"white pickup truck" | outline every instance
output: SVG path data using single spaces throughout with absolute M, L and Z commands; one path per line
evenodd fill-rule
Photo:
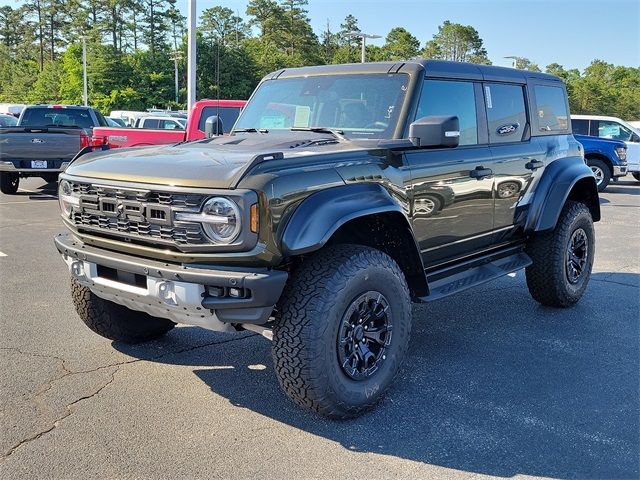
M 640 181 L 640 130 L 629 123 L 619 118 L 615 117 L 592 115 L 571 115 L 572 130 L 574 134 L 593 136 L 601 138 L 612 139 L 624 141 L 627 146 L 627 152 L 628 172 L 632 174 L 637 181 Z

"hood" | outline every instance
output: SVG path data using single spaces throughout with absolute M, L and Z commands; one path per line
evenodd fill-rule
M 350 141 L 338 141 L 332 136 L 310 132 L 292 132 L 284 134 L 262 134 L 254 133 L 189 142 L 173 145 L 117 149 L 86 154 L 74 162 L 66 169 L 65 173 L 76 176 L 98 179 L 191 187 L 234 188 L 245 172 L 262 159 L 255 159 L 259 155 L 276 154 L 276 158 L 287 158 L 362 149 Z

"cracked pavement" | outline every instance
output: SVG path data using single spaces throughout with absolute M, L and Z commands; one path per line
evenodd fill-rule
M 570 310 L 554 310 L 541 307 L 530 299 L 521 272 L 448 299 L 414 307 L 414 333 L 405 369 L 377 410 L 351 422 L 331 422 L 299 410 L 279 390 L 271 365 L 269 341 L 253 333 L 221 334 L 181 325 L 162 339 L 136 347 L 114 343 L 93 334 L 81 323 L 71 304 L 67 272 L 53 245 L 53 235 L 62 230 L 57 204 L 39 179 L 28 179 L 17 197 L 0 196 L 0 265 L 0 362 L 0 478 L 365 478 L 468 478 L 475 477 L 638 478 L 639 473 L 640 267 L 640 186 L 631 180 L 611 184 L 601 198 L 603 221 L 597 224 L 597 254 L 592 281 L 582 302 Z

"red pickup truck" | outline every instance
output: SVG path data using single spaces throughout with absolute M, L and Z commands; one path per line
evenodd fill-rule
M 105 127 L 93 128 L 92 145 L 97 146 L 106 144 L 111 148 L 166 144 L 171 144 L 205 138 L 206 134 L 206 119 L 216 115 L 222 123 L 223 134 L 229 132 L 247 101 L 241 100 L 200 100 L 194 104 L 188 117 L 186 130 L 172 130 L 150 129 Z

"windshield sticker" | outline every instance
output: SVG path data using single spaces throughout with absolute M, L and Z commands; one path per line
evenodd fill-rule
M 281 129 L 286 128 L 285 121 L 285 117 L 281 115 L 273 115 L 269 116 L 264 116 L 260 118 L 260 129 Z
M 299 105 L 295 107 L 295 112 L 294 127 L 309 127 L 309 122 L 311 110 L 309 106 L 299 106 Z
M 485 86 L 486 105 L 488 109 L 491 109 L 492 107 L 492 101 L 490 88 L 489 86 Z

